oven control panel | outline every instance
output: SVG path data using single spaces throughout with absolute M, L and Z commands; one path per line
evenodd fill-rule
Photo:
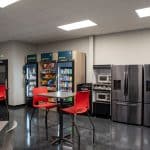
M 93 86 L 93 90 L 102 90 L 111 91 L 111 84 L 94 84 Z

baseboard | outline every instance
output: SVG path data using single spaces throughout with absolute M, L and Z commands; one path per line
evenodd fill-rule
M 15 105 L 10 105 L 8 106 L 10 110 L 11 109 L 18 109 L 23 108 L 27 105 L 25 104 L 20 104 L 22 105 L 17 105 L 13 106 Z

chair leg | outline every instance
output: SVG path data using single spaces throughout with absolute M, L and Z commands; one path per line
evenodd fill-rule
M 48 139 L 48 127 L 47 118 L 49 110 L 47 109 L 46 108 L 45 119 L 45 125 L 46 135 L 47 141 Z
M 88 111 L 87 113 L 89 121 L 92 126 L 93 133 L 92 142 L 94 145 L 95 141 L 95 127 L 93 122 L 91 118 L 90 119 L 90 115 Z
M 29 127 L 30 133 L 30 137 L 31 135 L 31 123 L 33 116 L 35 112 L 35 108 L 33 108 L 32 113 L 30 119 Z
M 9 119 L 9 113 L 8 104 L 6 100 L 5 99 L 5 104 L 7 109 L 8 117 L 8 121 Z
M 80 133 L 78 127 L 76 123 L 76 115 L 74 115 L 72 116 L 72 120 L 73 132 L 72 130 L 73 133 L 72 133 L 74 137 L 74 126 L 75 127 L 78 137 L 78 150 L 80 150 Z

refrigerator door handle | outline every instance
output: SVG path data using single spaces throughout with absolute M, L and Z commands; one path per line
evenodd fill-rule
M 126 73 L 126 97 L 128 94 L 128 73 Z
M 126 72 L 124 72 L 124 96 L 126 96 Z

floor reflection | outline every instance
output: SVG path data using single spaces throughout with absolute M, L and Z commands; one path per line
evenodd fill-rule
M 129 125 L 113 122 L 110 120 L 97 118 L 93 117 L 93 120 L 95 124 L 96 130 L 96 142 L 94 146 L 92 144 L 91 132 L 85 129 L 80 129 L 81 137 L 81 150 L 150 150 L 150 128 L 138 126 Z M 36 113 L 32 121 L 32 132 L 31 137 L 29 131 L 29 124 L 31 112 L 31 109 L 25 108 L 21 108 L 23 109 L 10 110 L 10 119 L 13 120 L 15 119 L 18 123 L 18 127 L 10 133 L 4 134 L 3 139 L 0 140 L 1 144 L 0 145 L 0 150 L 12 150 L 10 149 L 19 150 L 25 149 L 42 150 L 68 150 L 73 148 L 63 145 L 58 145 L 52 146 L 49 141 L 46 140 L 45 130 L 44 113 L 42 110 Z M 79 116 L 77 122 L 82 126 L 91 127 L 86 116 Z M 50 112 L 48 115 L 48 124 L 50 125 L 57 121 L 57 112 Z M 48 133 L 49 137 L 58 135 L 58 126 L 54 126 L 51 128 L 49 128 Z M 64 121 L 65 127 L 70 126 L 71 121 L 71 117 L 64 115 Z M 78 146 L 76 142 L 74 145 L 74 150 L 76 150 Z M 71 131 L 70 129 L 65 130 L 65 134 Z

